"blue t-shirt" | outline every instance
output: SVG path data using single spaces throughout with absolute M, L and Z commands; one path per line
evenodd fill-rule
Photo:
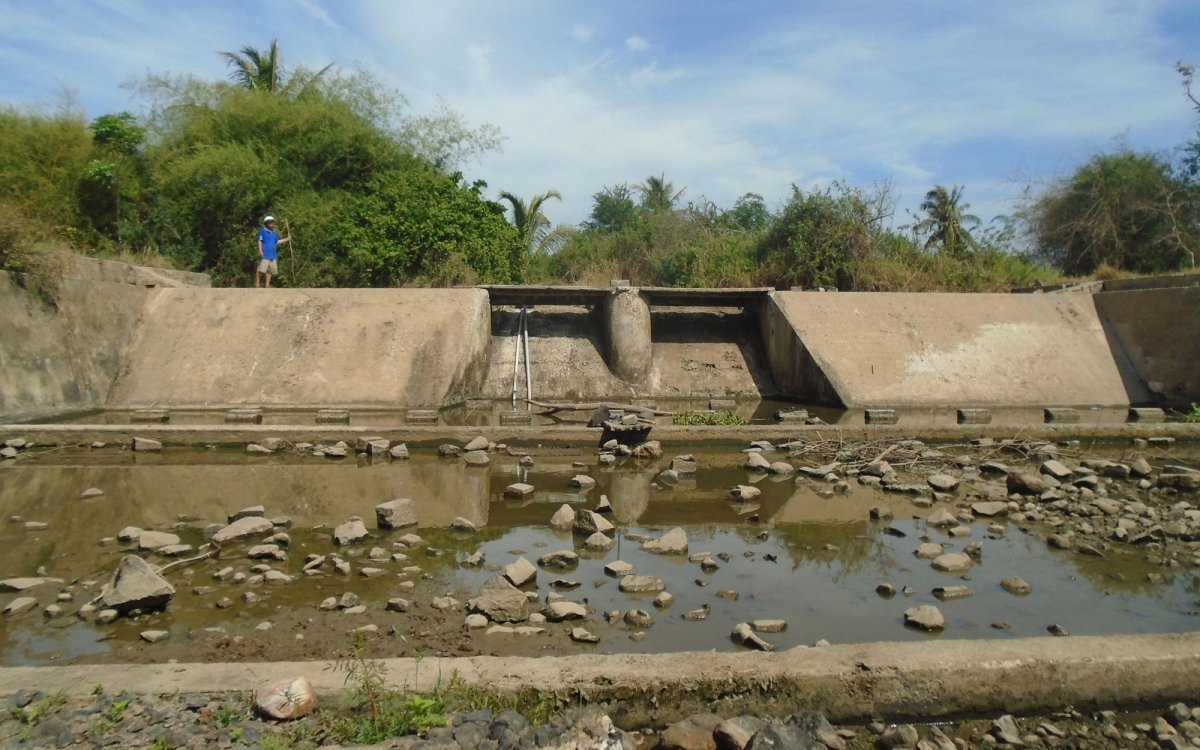
M 278 233 L 265 227 L 261 227 L 258 233 L 258 239 L 262 245 L 262 258 L 266 260 L 277 260 L 277 245 L 279 238 Z

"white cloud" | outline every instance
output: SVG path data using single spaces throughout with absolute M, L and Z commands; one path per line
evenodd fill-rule
M 641 51 L 649 48 L 649 43 L 643 38 L 638 36 L 634 36 L 626 39 L 625 43 L 626 47 L 629 51 Z
M 582 24 L 574 24 L 567 33 L 573 38 L 582 43 L 589 41 L 592 37 L 594 33 L 594 28 Z
M 312 0 L 295 0 L 295 2 L 323 24 L 330 28 L 340 30 L 342 27 L 333 20 L 325 9 Z

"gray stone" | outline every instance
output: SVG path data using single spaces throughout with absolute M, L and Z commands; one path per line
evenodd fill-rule
M 747 623 L 740 623 L 732 630 L 731 637 L 734 642 L 747 648 L 764 651 L 775 651 L 775 646 L 766 642 L 753 632 L 751 626 Z
M 931 605 L 924 605 L 907 609 L 904 613 L 905 625 L 928 631 L 940 630 L 946 628 L 946 621 L 939 609 Z
M 274 526 L 270 521 L 262 517 L 250 516 L 236 520 L 214 534 L 212 538 L 213 542 L 219 545 L 229 541 L 237 540 L 252 536 L 272 533 Z
M 586 491 L 596 487 L 596 480 L 589 476 L 580 474 L 575 476 L 571 479 L 570 484 L 572 487 L 576 487 Z
M 1064 464 L 1057 460 L 1052 459 L 1042 462 L 1039 470 L 1041 474 L 1049 476 L 1061 481 L 1066 480 L 1073 476 L 1074 472 Z
M 486 437 L 478 436 L 468 442 L 462 449 L 467 452 L 482 451 L 486 451 L 489 449 L 490 443 Z
M 415 504 L 411 499 L 400 498 L 380 504 L 375 507 L 377 525 L 378 529 L 398 529 L 418 525 Z
M 634 566 L 622 560 L 616 560 L 605 565 L 604 570 L 609 575 L 623 578 L 632 574 L 634 570 Z
M 747 459 L 745 464 L 745 468 L 750 471 L 769 472 L 772 464 L 765 458 L 758 451 L 747 453 Z
M 968 570 L 972 567 L 973 563 L 970 557 L 964 553 L 946 553 L 934 559 L 931 566 L 936 570 L 944 572 L 964 572 Z
M 665 534 L 657 540 L 653 540 L 643 543 L 641 550 L 657 554 L 686 554 L 688 549 L 688 541 L 686 533 L 681 527 L 676 527 Z
M 1047 485 L 1042 479 L 1035 475 L 1027 473 L 1011 473 L 1007 475 L 1006 485 L 1008 494 L 1031 495 L 1039 495 L 1047 490 Z
M 959 586 L 937 587 L 932 590 L 933 596 L 942 601 L 948 601 L 971 596 L 973 592 L 968 586 Z
M 162 443 L 156 440 L 138 437 L 132 438 L 132 450 L 138 452 L 150 452 L 161 451 L 162 447 Z
M 505 491 L 504 496 L 510 498 L 522 499 L 534 493 L 535 489 L 533 486 L 525 483 L 515 483 L 508 486 Z
M 592 644 L 600 642 L 600 637 L 581 627 L 576 627 L 571 630 L 569 636 L 573 641 Z
M 543 567 L 560 568 L 569 568 L 578 564 L 579 558 L 578 554 L 572 551 L 566 550 L 561 550 L 543 555 L 538 559 L 538 565 Z
M 151 609 L 166 605 L 175 594 L 175 588 L 151 566 L 139 557 L 127 554 L 121 561 L 112 581 L 106 588 L 102 596 L 102 600 L 105 607 L 124 612 L 134 609 Z
M 660 578 L 650 576 L 626 575 L 621 580 L 619 586 L 620 591 L 627 593 L 644 593 L 649 592 L 664 591 L 666 587 L 664 581 Z
M 391 447 L 389 450 L 389 455 L 394 459 L 404 460 L 410 457 L 409 451 L 405 443 L 401 443 Z
M 520 587 L 536 580 L 537 570 L 530 562 L 523 557 L 519 557 L 518 560 L 510 564 L 504 568 L 503 575 L 515 586 Z
M 1025 595 L 1031 593 L 1032 589 L 1031 585 L 1021 578 L 1014 576 L 1002 580 L 1000 585 L 1003 589 L 1012 594 L 1017 595 Z
M 476 524 L 471 520 L 461 516 L 457 516 L 451 523 L 451 528 L 458 531 L 474 533 L 477 529 Z
M 511 584 L 503 575 L 496 575 L 483 585 L 478 596 L 468 601 L 470 610 L 485 615 L 494 622 L 521 622 L 528 618 L 528 600 L 524 593 Z
M 22 578 L 12 578 L 0 581 L 0 592 L 22 592 L 47 583 L 52 583 L 61 584 L 63 579 L 39 577 L 26 577 Z
M 655 622 L 654 617 L 644 610 L 634 609 L 627 612 L 624 617 L 624 622 L 632 627 L 645 629 L 653 626 Z
M 950 511 L 945 508 L 938 508 L 931 513 L 925 521 L 931 526 L 938 527 L 944 527 L 956 525 L 957 521 L 955 517 Z
M 593 511 L 584 509 L 576 512 L 573 526 L 575 533 L 590 535 L 597 532 L 606 534 L 616 527 L 601 515 Z
M 140 637 L 145 641 L 149 643 L 156 643 L 166 639 L 169 637 L 169 632 L 161 630 L 148 630 L 140 633 Z
M 786 621 L 777 619 L 760 619 L 749 622 L 751 626 L 756 632 L 769 633 L 774 633 L 783 632 L 787 627 Z
M 914 553 L 919 559 L 927 559 L 931 560 L 939 557 L 944 554 L 944 549 L 941 545 L 933 543 L 924 543 L 917 548 Z
M 710 713 L 703 713 L 694 715 L 670 725 L 661 734 L 661 747 L 665 750 L 716 750 L 715 730 L 723 722 L 720 717 Z
M 771 724 L 758 731 L 745 750 L 824 750 L 824 746 L 802 728 L 788 724 Z
M 740 716 L 723 721 L 713 729 L 713 737 L 719 750 L 744 750 L 749 744 L 754 735 L 766 725 L 764 721 L 752 716 Z
M 354 516 L 336 527 L 333 533 L 333 541 L 339 546 L 350 545 L 364 540 L 369 538 L 369 534 L 361 517 Z
M 577 603 L 568 601 L 562 601 L 549 604 L 546 614 L 547 619 L 552 622 L 560 622 L 565 620 L 584 619 L 587 613 L 585 608 L 581 605 Z
M 737 485 L 729 492 L 728 497 L 730 500 L 738 502 L 746 502 L 758 499 L 761 495 L 761 491 L 756 487 L 749 485 Z
M 28 611 L 37 605 L 37 599 L 30 597 L 19 597 L 14 599 L 5 606 L 3 610 L 3 616 L 7 617 L 11 617 Z
M 465 453 L 464 458 L 465 463 L 472 466 L 488 466 L 490 463 L 490 457 L 484 450 L 473 450 Z
M 959 480 L 946 474 L 932 474 L 927 479 L 927 483 L 934 489 L 943 492 L 952 492 L 960 485 Z
M 1002 515 L 1007 515 L 1009 509 L 1006 501 L 986 501 L 984 502 L 978 502 L 971 505 L 971 511 L 975 516 L 992 517 Z
M 554 514 L 550 520 L 549 524 L 552 528 L 560 530 L 569 530 L 573 528 L 576 514 L 574 510 L 567 504 L 563 504 Z
M 586 549 L 596 551 L 607 551 L 613 547 L 615 541 L 605 535 L 598 532 L 591 535 L 583 542 Z
M 885 748 L 893 750 L 900 748 L 911 750 L 917 747 L 919 739 L 919 735 L 916 729 L 910 725 L 905 724 L 890 727 L 884 732 L 879 743 Z

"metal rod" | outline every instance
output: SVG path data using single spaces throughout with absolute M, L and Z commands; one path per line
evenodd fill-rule
M 526 377 L 526 389 L 527 399 L 532 400 L 533 396 L 532 390 L 531 369 L 531 361 L 528 334 L 528 314 L 526 314 L 523 327 Z M 526 409 L 533 411 L 531 403 Z
M 518 315 L 514 339 L 514 365 L 513 372 L 512 403 L 514 412 L 518 393 L 519 364 L 521 351 L 521 328 L 524 315 L 524 307 Z

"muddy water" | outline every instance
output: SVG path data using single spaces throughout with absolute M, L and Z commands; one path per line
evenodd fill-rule
M 410 461 L 328 460 L 295 455 L 248 457 L 240 452 L 179 449 L 153 455 L 108 449 L 84 452 L 53 452 L 4 464 L 0 471 L 1 515 L 48 523 L 44 531 L 29 531 L 19 522 L 0 524 L 0 576 L 32 576 L 40 565 L 65 584 L 41 586 L 34 592 L 43 608 L 64 588 L 75 593 L 63 616 L 47 620 L 38 609 L 0 622 L 0 662 L 14 664 L 99 660 L 294 659 L 333 657 L 345 651 L 349 629 L 370 623 L 382 629 L 375 646 L 378 654 L 648 652 L 736 648 L 728 636 L 735 624 L 759 618 L 787 620 L 787 631 L 764 636 L 779 647 L 881 640 L 1047 636 L 1047 625 L 1058 624 L 1073 634 L 1180 632 L 1196 629 L 1200 576 L 1188 567 L 1153 583 L 1147 575 L 1157 572 L 1137 549 L 1114 549 L 1103 559 L 1050 549 L 1038 537 L 999 520 L 1003 534 L 989 533 L 985 522 L 974 523 L 971 537 L 953 539 L 919 519 L 929 513 L 900 496 L 851 483 L 849 494 L 823 497 L 824 482 L 790 477 L 758 479 L 762 495 L 750 508 L 725 501 L 729 486 L 754 480 L 740 468 L 741 453 L 698 452 L 698 476 L 669 488 L 655 484 L 659 467 L 626 461 L 614 468 L 596 467 L 593 454 L 545 453 L 527 470 L 509 456 L 495 455 L 486 469 L 417 452 Z M 261 602 L 243 602 L 246 586 L 214 581 L 210 574 L 227 564 L 244 573 L 261 562 L 244 557 L 248 544 L 227 546 L 216 559 L 167 573 L 180 592 L 164 612 L 100 627 L 71 616 L 110 576 L 126 546 L 99 542 L 126 526 L 177 531 L 185 543 L 204 545 L 201 529 L 246 506 L 263 504 L 268 515 L 292 518 L 290 559 L 272 566 L 298 576 L 306 553 L 332 554 L 331 527 L 356 514 L 372 523 L 376 503 L 407 496 L 417 503 L 421 534 L 440 555 L 413 548 L 408 562 L 370 563 L 364 553 L 375 545 L 392 552 L 392 542 L 410 530 L 383 532 L 357 548 L 341 551 L 356 568 L 353 577 L 301 577 L 286 587 L 250 586 Z M 564 625 L 549 625 L 545 635 L 526 637 L 465 632 L 462 608 L 441 613 L 429 607 L 433 597 L 450 594 L 464 603 L 502 564 L 570 548 L 582 557 L 573 570 L 538 572 L 538 594 L 557 591 L 596 610 L 583 625 L 603 639 L 597 647 L 567 641 Z M 585 551 L 580 537 L 551 530 L 545 524 L 561 503 L 593 508 L 602 493 L 611 500 L 617 545 L 606 554 Z M 912 554 L 925 536 L 960 550 L 971 541 L 984 541 L 984 555 L 965 579 L 936 571 Z M 691 551 L 728 555 L 711 574 L 685 558 L 645 554 L 630 535 L 658 535 L 674 525 L 687 529 Z M 602 567 L 617 558 L 665 581 L 676 602 L 665 611 L 652 606 L 653 595 L 623 595 Z M 939 637 L 903 628 L 903 610 L 919 604 L 936 604 L 950 623 Z M 633 628 L 604 622 L 603 611 L 645 608 L 657 620 L 641 640 L 632 640 Z M 320 600 L 348 591 L 358 594 L 369 609 L 361 616 L 317 611 Z M 884 502 L 897 512 L 891 534 L 867 518 L 869 507 Z M 935 586 L 967 585 L 973 596 L 941 603 L 931 595 Z M 1033 593 L 1019 598 L 1000 589 L 999 581 L 1016 574 L 1032 584 Z M 536 486 L 535 496 L 520 502 L 503 499 L 503 489 L 516 480 Z M 148 646 L 137 635 L 148 628 L 171 631 L 168 642 Z M 473 535 L 445 529 L 456 516 L 468 518 L 482 529 Z M 592 475 L 599 485 L 583 494 L 569 485 L 579 472 Z M 883 599 L 874 590 L 884 581 L 916 593 Z M 407 597 L 414 606 L 405 614 L 383 611 L 387 599 Z M 712 614 L 701 623 L 683 620 L 682 613 L 708 605 Z M 460 562 L 477 550 L 485 555 L 487 567 L 470 569 Z M 389 573 L 369 580 L 357 575 L 362 566 L 383 567 Z M 78 499 L 90 486 L 105 490 L 102 499 Z M 554 588 L 556 578 L 576 582 L 577 588 Z M 410 564 L 421 567 L 422 575 L 399 572 Z M 227 610 L 215 607 L 223 596 L 234 602 Z

